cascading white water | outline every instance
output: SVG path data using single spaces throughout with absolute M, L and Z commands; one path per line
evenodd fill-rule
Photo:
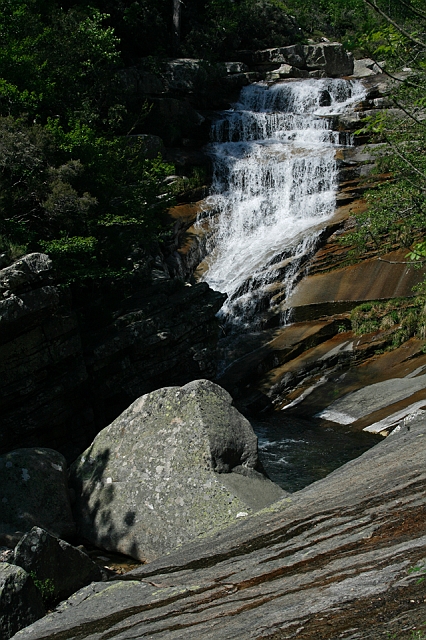
M 343 112 L 363 97 L 364 91 L 361 83 L 337 79 L 308 80 L 272 85 L 256 84 L 243 88 L 238 103 L 213 125 L 211 151 L 214 168 L 211 195 L 207 201 L 212 232 L 208 240 L 208 268 L 203 277 L 212 288 L 228 294 L 228 298 L 221 311 L 224 320 L 240 328 L 255 325 L 256 313 L 264 303 L 266 289 L 282 275 L 284 293 L 289 293 L 300 262 L 311 251 L 319 232 L 312 229 L 332 215 L 335 208 L 337 169 L 335 158 L 336 147 L 339 143 L 339 133 L 332 130 L 332 115 Z

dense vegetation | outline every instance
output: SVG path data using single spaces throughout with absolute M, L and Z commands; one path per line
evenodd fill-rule
M 384 144 L 378 151 L 377 173 L 387 178 L 378 187 L 370 191 L 367 197 L 369 208 L 357 221 L 357 231 L 348 238 L 362 252 L 368 245 L 382 253 L 398 247 L 411 248 L 406 257 L 407 262 L 423 262 L 426 252 L 426 244 L 423 239 L 426 228 L 426 28 L 426 13 L 421 9 L 423 2 L 409 4 L 402 1 L 400 8 L 403 14 L 397 20 L 388 15 L 381 28 L 364 37 L 364 45 L 376 59 L 386 60 L 386 72 L 393 77 L 398 77 L 388 110 L 382 111 L 378 117 L 370 118 L 363 130 L 373 136 L 373 141 Z M 406 69 L 403 75 L 397 72 Z
M 341 39 L 350 47 L 388 59 L 388 68 L 410 64 L 418 73 L 402 84 L 394 99 L 410 114 L 397 128 L 388 117 L 370 125 L 394 150 L 383 161 L 382 169 L 397 177 L 371 195 L 371 212 L 360 221 L 356 241 L 360 244 L 370 241 L 379 242 L 385 228 L 407 246 L 424 231 L 426 210 L 424 203 L 426 184 L 424 110 L 425 18 L 421 0 L 377 0 L 377 6 L 368 0 L 189 0 L 181 5 L 179 40 L 173 37 L 172 0 L 67 0 L 0 0 L 0 252 L 12 259 L 27 250 L 46 250 L 53 258 L 63 280 L 78 281 L 118 278 L 130 272 L 152 245 L 162 239 L 167 232 L 164 214 L 174 195 L 163 179 L 174 170 L 159 158 L 149 160 L 142 139 L 126 136 L 149 114 L 147 105 L 134 107 L 119 70 L 134 64 L 145 64 L 155 69 L 156 60 L 173 55 L 238 60 L 238 50 L 284 45 L 322 36 Z M 422 256 L 426 248 L 419 243 L 414 257 Z

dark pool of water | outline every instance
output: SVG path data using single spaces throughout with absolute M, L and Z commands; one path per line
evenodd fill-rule
M 357 457 L 383 439 L 382 437 L 364 432 L 352 432 L 345 426 L 335 425 L 318 420 L 307 420 L 277 412 L 264 415 L 261 419 L 250 420 L 258 438 L 260 459 L 269 477 L 287 491 L 292 492 L 299 490 L 324 477 L 337 468 Z

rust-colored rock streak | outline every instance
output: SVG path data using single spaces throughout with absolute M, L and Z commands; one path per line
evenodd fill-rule
M 391 253 L 381 259 L 373 259 L 327 273 L 308 276 L 300 283 L 287 302 L 288 307 L 298 307 L 307 304 L 318 304 L 324 302 L 355 301 L 386 299 L 397 297 L 404 297 L 413 295 L 413 287 L 424 279 L 424 274 L 420 271 L 409 267 L 405 256 L 407 251 L 403 249 Z

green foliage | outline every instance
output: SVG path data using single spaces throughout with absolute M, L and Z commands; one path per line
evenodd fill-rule
M 54 595 L 55 589 L 53 581 L 49 578 L 42 580 L 38 579 L 36 573 L 32 570 L 29 575 L 30 575 L 33 581 L 35 586 L 40 592 L 43 602 L 48 605 L 52 603 Z
M 353 331 L 357 336 L 379 331 L 382 331 L 388 345 L 386 349 L 391 350 L 398 347 L 409 338 L 415 336 L 421 339 L 426 339 L 426 300 L 424 296 L 418 296 L 414 298 L 402 299 L 395 299 L 385 302 L 370 302 L 361 304 L 353 309 L 350 317 Z
M 4 116 L 8 115 L 19 116 L 24 113 L 33 120 L 44 120 L 48 114 L 60 114 L 65 118 L 78 113 L 81 119 L 91 122 L 101 117 L 109 106 L 107 96 L 113 62 L 118 62 L 117 40 L 111 27 L 105 27 L 103 23 L 107 17 L 97 9 L 85 8 L 65 11 L 52 0 L 43 2 L 16 0 L 0 0 L 0 113 Z
M 390 98 L 396 110 L 384 111 L 374 118 L 369 118 L 360 132 L 371 136 L 374 141 L 384 144 L 379 150 L 376 173 L 380 176 L 381 181 L 375 189 L 369 190 L 367 196 L 368 210 L 356 218 L 356 230 L 347 236 L 343 242 L 355 245 L 355 253 L 363 253 L 367 248 L 382 253 L 400 247 L 407 248 L 406 260 L 422 266 L 426 257 L 426 244 L 423 238 L 426 228 L 426 44 L 424 36 L 426 29 L 426 14 L 422 9 L 421 3 L 390 3 L 387 13 L 389 19 L 362 38 L 363 48 L 373 57 L 386 61 L 387 68 L 391 74 L 403 67 L 412 69 L 410 74 L 395 83 L 395 88 Z
M 422 564 L 417 566 L 412 567 L 409 569 L 409 573 L 411 573 L 424 574 L 417 580 L 417 584 L 419 584 L 426 580 L 426 564 Z
M 258 49 L 275 46 L 282 46 L 293 44 L 301 39 L 301 34 L 293 19 L 289 17 L 289 13 L 286 3 L 276 0 L 212 0 L 205 2 L 201 2 L 193 0 L 183 13 L 183 23 L 186 27 L 182 44 L 182 54 L 193 56 L 202 56 L 208 59 L 223 59 L 232 52 L 241 49 Z
M 206 185 L 207 179 L 207 172 L 205 168 L 196 166 L 192 168 L 189 177 L 179 177 L 170 184 L 170 192 L 175 196 L 181 196 L 201 187 Z
M 364 33 L 372 28 L 377 22 L 371 14 L 366 9 L 363 0 L 308 0 L 302 3 L 298 0 L 288 0 L 287 4 L 305 33 L 311 36 L 325 35 L 329 37 L 345 39 L 347 41 L 354 41 L 357 34 Z
M 143 140 L 100 136 L 87 125 L 77 122 L 66 131 L 57 120 L 50 120 L 44 128 L 39 125 L 28 126 L 9 117 L 0 119 L 0 233 L 9 253 L 12 246 L 22 246 L 32 250 L 43 250 L 51 254 L 63 279 L 68 282 L 86 278 L 117 277 L 127 272 L 132 265 L 126 259 L 134 246 L 147 247 L 165 231 L 164 212 L 171 203 L 171 195 L 163 181 L 165 176 L 173 172 L 173 167 L 162 162 L 160 157 L 153 160 L 147 160 Z

